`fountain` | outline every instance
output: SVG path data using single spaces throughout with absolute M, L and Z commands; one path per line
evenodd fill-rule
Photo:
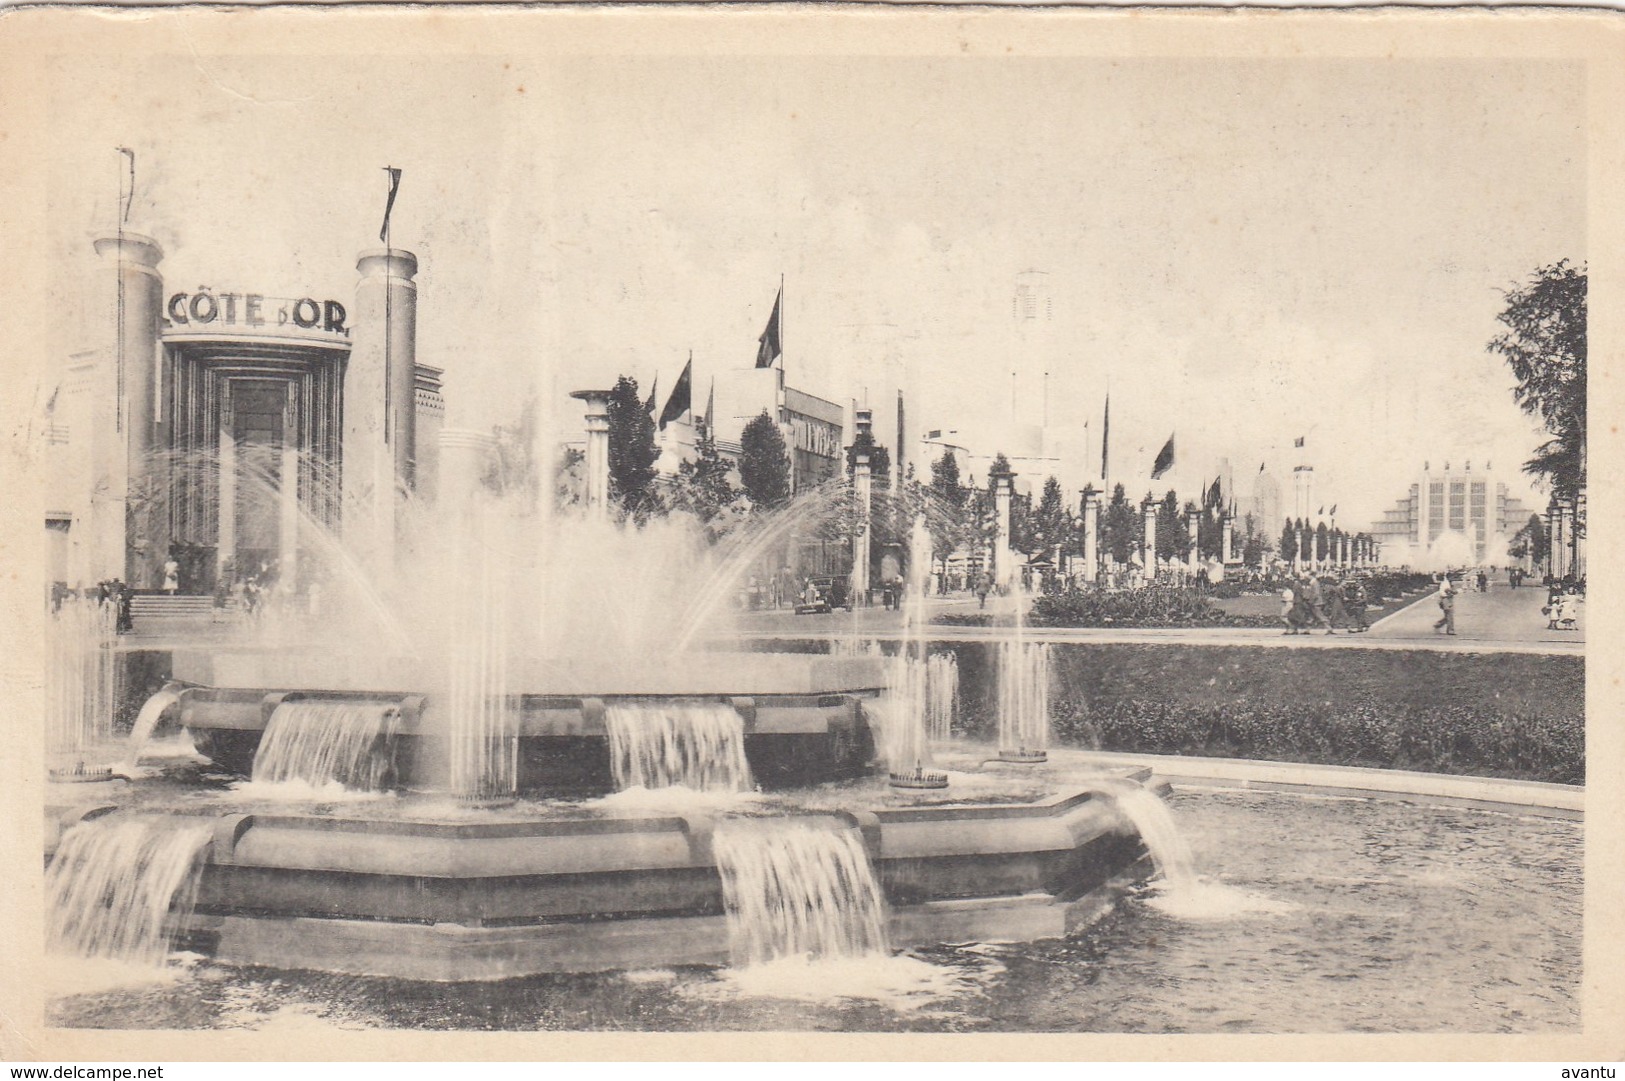
M 713 841 L 727 911 L 732 960 L 737 964 L 762 964 L 789 957 L 848 958 L 889 953 L 884 899 L 859 830 L 836 822 L 824 827 L 800 820 L 747 819 L 718 830 Z
M 46 879 L 47 942 L 53 948 L 92 957 L 109 957 L 153 963 L 161 961 L 180 929 L 176 917 L 189 911 L 201 877 L 203 851 L 213 831 L 207 822 L 184 819 L 112 816 L 102 821 L 83 820 L 62 835 Z
M 53 918 L 81 924 L 79 897 L 117 887 L 119 917 L 146 927 L 128 953 L 151 957 L 173 933 L 220 961 L 446 981 L 797 956 L 847 957 L 936 942 L 1056 937 L 1098 914 L 1103 893 L 1147 869 L 1143 842 L 1112 794 L 1097 786 L 1063 787 L 1034 798 L 947 801 L 930 745 L 951 730 L 956 666 L 926 652 L 924 602 L 930 540 L 923 519 L 914 519 L 902 645 L 894 657 L 735 653 L 671 648 L 674 640 L 703 646 L 695 611 L 715 612 L 729 581 L 787 534 L 783 519 L 768 519 L 712 552 L 679 522 L 618 526 L 597 508 L 566 518 L 520 486 L 490 482 L 479 439 L 445 443 L 443 505 L 403 504 L 394 575 L 310 516 L 300 521 L 302 573 L 321 576 L 320 611 L 283 603 L 280 617 L 227 640 L 171 649 L 171 685 L 144 706 L 129 757 L 164 716 L 175 718 L 213 769 L 267 783 L 174 807 L 144 781 L 88 799 L 54 787 L 46 815 Z M 1006 665 L 1015 726 L 1008 747 L 1040 761 L 1047 734 L 1044 648 L 1021 642 Z M 708 797 L 657 811 L 628 810 L 599 797 L 633 788 L 691 789 Z M 99 950 L 117 934 L 65 931 L 52 939 L 66 948 Z M 331 790 L 394 794 L 394 799 L 331 803 Z M 306 796 L 267 804 L 266 788 L 288 782 Z M 791 507 L 794 514 L 837 497 L 832 488 Z M 82 659 L 62 678 L 88 682 Z M 674 583 L 697 583 L 669 605 Z M 891 782 L 867 782 L 878 764 Z

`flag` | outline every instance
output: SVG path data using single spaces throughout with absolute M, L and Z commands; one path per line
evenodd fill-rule
M 1152 481 L 1158 479 L 1173 466 L 1175 458 L 1175 437 L 1171 434 L 1169 439 L 1157 455 L 1153 465 L 1151 476 Z
M 1294 448 L 1304 448 L 1306 436 L 1300 436 L 1295 438 L 1294 443 Z
M 379 236 L 380 242 L 387 243 L 391 213 L 395 202 L 402 173 L 401 169 L 390 167 L 385 167 L 385 171 L 389 174 L 390 184 L 383 221 Z
M 685 413 L 691 411 L 691 378 L 692 360 L 691 355 L 689 360 L 679 377 L 675 387 L 659 417 L 658 426 L 660 430 L 664 430 L 668 423 L 679 418 Z
M 759 349 L 755 368 L 769 368 L 782 354 L 781 337 L 781 307 L 783 290 L 782 286 L 777 297 L 767 325 L 759 339 Z
M 644 406 L 645 412 L 652 417 L 654 414 L 657 400 L 658 378 L 658 373 L 652 385 L 650 394 Z
M 1331 517 L 1335 517 L 1337 510 L 1337 505 L 1335 504 L 1331 506 L 1330 515 Z
M 1218 507 L 1222 505 L 1222 495 L 1221 482 L 1220 478 L 1216 478 L 1209 489 L 1207 495 L 1206 506 L 1211 507 Z
M 1101 476 L 1104 483 L 1109 477 L 1108 465 L 1109 459 L 1109 392 L 1105 400 L 1102 435 L 1102 455 Z
M 715 397 L 714 392 L 715 385 L 713 376 L 710 386 L 704 422 L 705 430 L 708 437 L 712 437 L 714 432 Z
M 1259 472 L 1261 474 L 1265 472 L 1266 464 L 1267 463 L 1261 462 Z
M 1317 517 L 1322 517 L 1325 513 L 1326 506 L 1322 505 L 1317 512 Z
M 128 159 L 128 184 L 121 209 L 120 220 L 121 224 L 128 222 L 130 210 L 133 199 L 135 180 L 135 152 L 129 148 L 120 146 L 115 149 Z

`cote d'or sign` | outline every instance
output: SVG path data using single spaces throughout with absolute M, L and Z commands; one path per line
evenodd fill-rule
M 347 335 L 346 310 L 341 302 L 329 299 L 320 301 L 310 297 L 292 298 L 268 297 L 255 293 L 214 292 L 201 289 L 193 293 L 177 292 L 168 297 L 166 313 L 171 323 L 178 326 L 221 324 L 255 328 L 268 325 L 285 326 L 291 323 L 297 328 Z

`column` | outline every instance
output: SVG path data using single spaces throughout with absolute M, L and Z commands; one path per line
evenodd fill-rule
M 1012 471 L 1007 470 L 999 473 L 989 473 L 994 486 L 995 504 L 998 526 L 998 534 L 996 544 L 996 580 L 1002 586 L 1009 586 L 1014 579 L 1014 558 L 1010 540 L 1011 514 L 1011 501 L 1013 493 L 1013 481 L 1016 474 Z
M 586 479 L 585 497 L 589 516 L 607 520 L 609 513 L 609 425 L 608 408 L 611 392 L 607 390 L 585 390 L 573 392 L 571 396 L 585 403 L 586 446 L 584 463 Z
M 1587 573 L 1586 548 L 1586 521 L 1587 499 L 1586 492 L 1581 489 L 1574 503 L 1571 521 L 1572 555 L 1571 568 L 1576 577 L 1585 577 Z
M 235 566 L 237 465 L 236 444 L 232 428 L 231 406 L 227 390 L 222 399 L 218 452 L 219 485 L 217 537 L 217 575 L 224 578 L 229 568 L 235 574 L 242 570 Z
M 344 374 L 343 439 L 344 536 L 382 565 L 393 564 L 398 490 L 412 486 L 415 457 L 415 392 L 416 256 L 398 248 L 362 252 L 356 265 L 360 275 L 352 320 L 352 346 Z
M 101 554 L 96 575 L 119 575 L 135 586 L 151 585 L 163 561 L 168 540 L 166 523 L 148 523 L 164 531 L 164 536 L 127 536 L 126 505 L 131 494 L 145 495 L 153 451 L 159 449 L 155 411 L 157 389 L 155 371 L 162 314 L 163 279 L 158 269 L 164 253 L 156 241 L 138 233 L 119 231 L 97 235 L 92 242 L 99 259 L 98 290 L 108 304 L 107 363 L 109 382 L 104 384 L 112 402 L 115 439 L 107 443 L 96 468 L 98 490 L 106 491 L 96 525 Z
M 854 463 L 854 488 L 857 496 L 861 527 L 854 539 L 851 597 L 854 607 L 867 604 L 871 579 L 870 561 L 872 538 L 871 512 L 872 506 L 872 466 L 869 448 L 872 423 L 872 412 L 868 409 L 858 409 L 855 415 L 856 440 L 857 450 Z
M 1093 583 L 1099 580 L 1101 562 L 1099 547 L 1099 524 L 1100 494 L 1091 487 L 1084 490 L 1082 505 L 1082 526 L 1083 574 L 1086 581 Z
M 1156 521 L 1158 504 L 1153 501 L 1145 503 L 1143 512 L 1142 560 L 1147 581 L 1154 579 L 1156 568 Z
M 1191 507 L 1186 512 L 1186 527 L 1190 540 L 1187 556 L 1187 565 L 1192 575 L 1196 573 L 1200 559 L 1199 529 L 1201 518 L 1201 512 Z
M 1233 550 L 1234 536 L 1234 515 L 1224 511 L 1221 515 L 1221 533 L 1222 561 L 1224 565 L 1228 566 L 1237 561 Z

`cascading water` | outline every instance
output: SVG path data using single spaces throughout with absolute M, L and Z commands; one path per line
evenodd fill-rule
M 1163 875 L 1168 891 L 1175 894 L 1188 894 L 1196 885 L 1193 857 L 1188 843 L 1180 832 L 1166 804 L 1153 792 L 1139 785 L 1123 784 L 1104 789 L 1125 817 L 1134 825 L 1154 862 Z
M 181 921 L 190 912 L 202 873 L 202 854 L 212 835 L 212 822 L 169 818 L 109 816 L 80 822 L 64 833 L 46 875 L 47 943 L 53 951 L 158 965 L 162 963 Z
M 143 705 L 137 716 L 129 738 L 125 769 L 133 770 L 139 762 L 142 749 L 166 711 L 179 701 L 180 691 L 167 688 L 152 695 Z
M 88 598 L 68 597 L 47 620 L 46 719 L 49 751 L 62 755 L 82 752 L 110 739 L 117 691 L 116 655 L 111 647 L 116 640 L 116 604 L 99 604 Z
M 614 778 L 618 789 L 637 787 L 652 789 L 681 785 L 701 792 L 748 792 L 754 785 L 745 752 L 743 719 L 732 706 L 724 703 L 635 702 L 607 705 L 605 719 Z
M 1015 639 L 1002 643 L 999 650 L 998 720 L 999 756 L 1006 761 L 1033 762 L 1046 760 L 1049 735 L 1049 647 L 1047 643 L 1026 642 L 1018 635 Z
M 318 787 L 335 782 L 353 790 L 382 791 L 395 781 L 391 741 L 401 717 L 397 706 L 372 701 L 298 699 L 278 704 L 268 722 L 254 760 L 252 778 L 255 783 L 302 781 Z
M 756 819 L 723 824 L 714 834 L 713 849 L 723 888 L 733 960 L 738 965 L 757 965 L 784 958 L 837 959 L 889 954 L 884 898 L 857 829 L 818 828 L 795 820 Z
M 958 669 L 956 656 L 951 653 L 937 653 L 929 657 L 926 666 L 926 725 L 930 740 L 941 742 L 950 739 L 953 720 L 956 716 L 958 689 Z

